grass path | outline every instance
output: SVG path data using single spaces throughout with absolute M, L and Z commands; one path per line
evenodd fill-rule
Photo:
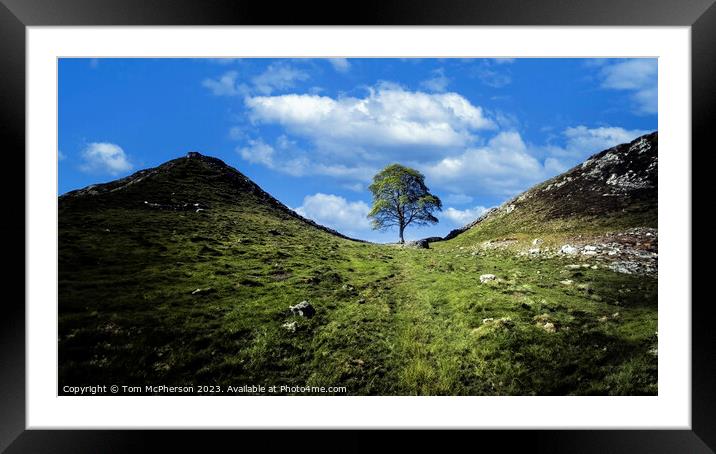
M 391 283 L 391 296 L 394 300 L 394 315 L 388 329 L 395 390 L 401 394 L 428 395 L 485 394 L 592 393 L 649 393 L 656 389 L 655 357 L 648 352 L 655 344 L 656 307 L 619 307 L 601 300 L 613 298 L 602 286 L 603 297 L 594 294 L 594 283 L 612 279 L 617 288 L 633 285 L 633 279 L 610 272 L 591 270 L 565 273 L 561 260 L 544 263 L 522 262 L 506 257 L 475 258 L 455 251 L 435 250 L 401 250 L 400 273 Z M 581 285 L 584 290 L 559 284 L 566 274 L 590 283 Z M 497 282 L 481 284 L 478 276 L 491 271 L 501 277 Z M 589 383 L 589 377 L 606 377 L 605 382 Z M 556 326 L 556 333 L 545 330 L 545 322 Z

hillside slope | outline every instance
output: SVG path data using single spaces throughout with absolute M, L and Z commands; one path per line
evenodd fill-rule
M 569 234 L 597 232 L 636 227 L 657 227 L 658 147 L 658 132 L 653 132 L 626 143 L 600 152 L 564 173 L 537 185 L 487 213 L 471 223 L 448 234 L 444 239 L 448 240 L 464 233 L 476 238 L 523 233 L 565 233 Z
M 352 239 L 340 233 L 301 216 L 277 200 L 240 172 L 216 158 L 205 156 L 197 152 L 190 152 L 184 157 L 169 161 L 157 167 L 141 170 L 127 177 L 107 183 L 91 185 L 85 188 L 69 192 L 59 197 L 59 207 L 60 219 L 67 217 L 62 215 L 68 212 L 107 208 L 142 209 L 201 213 L 212 209 L 213 204 L 217 207 L 228 205 L 232 207 L 244 205 L 260 208 L 282 219 L 293 218 L 301 221 L 315 228 L 345 239 Z
M 321 309 L 319 315 L 305 323 L 319 325 L 326 321 L 326 313 L 337 306 L 330 300 L 336 290 L 355 300 L 350 292 L 341 290 L 346 273 L 351 273 L 353 282 L 380 280 L 395 272 L 383 253 L 371 245 L 351 239 L 297 215 L 236 170 L 217 159 L 193 153 L 116 181 L 92 186 L 59 197 L 58 284 L 60 383 L 83 384 L 120 383 L 129 384 L 228 381 L 257 382 L 257 373 L 280 382 L 308 378 L 296 370 L 297 365 L 311 364 L 304 350 L 305 332 L 288 337 L 281 326 L 288 319 L 287 308 L 307 299 Z M 264 351 L 262 345 L 276 349 L 274 353 Z M 367 342 L 358 334 L 355 342 Z
M 487 251 L 501 251 L 537 259 L 562 256 L 575 256 L 581 260 L 600 264 L 618 272 L 656 275 L 658 270 L 658 136 L 655 132 L 598 153 L 564 173 L 537 185 L 485 214 L 464 227 L 451 231 L 441 242 L 469 249 L 476 253 Z

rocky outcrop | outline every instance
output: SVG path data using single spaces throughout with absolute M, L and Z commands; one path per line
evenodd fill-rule
M 587 237 L 580 237 L 572 238 L 568 244 L 564 244 L 558 248 L 523 249 L 516 254 L 520 256 L 547 258 L 560 257 L 586 261 L 593 265 L 581 264 L 566 265 L 568 269 L 601 265 L 617 272 L 632 274 L 657 275 L 658 269 L 658 230 L 654 228 L 638 227 L 619 232 L 611 232 L 606 234 Z

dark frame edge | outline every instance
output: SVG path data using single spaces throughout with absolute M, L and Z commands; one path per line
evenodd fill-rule
M 209 25 L 432 25 L 455 26 L 484 25 L 555 25 L 614 26 L 637 25 L 661 26 L 670 25 L 690 25 L 712 4 L 714 0 L 604 0 L 598 1 L 584 0 L 572 2 L 560 0 L 502 0 L 498 2 L 483 0 L 425 0 L 417 4 L 404 0 L 363 0 L 358 7 L 346 9 L 346 13 L 328 9 L 318 2 L 284 2 L 279 9 L 273 5 L 247 0 L 214 0 L 207 2 L 191 0 L 66 0 L 53 2 L 45 0 L 2 0 L 25 25 Z
M 12 168 L 15 178 L 3 179 L 2 183 L 5 194 L 17 194 L 19 186 L 24 190 L 25 148 L 25 25 L 5 5 L 0 3 L 0 67 L 4 69 L 0 73 L 0 135 L 7 160 L 3 165 L 4 168 Z M 14 247 L 23 248 L 21 261 L 14 262 L 12 282 L 18 284 L 18 290 L 11 295 L 3 298 L 3 315 L 0 319 L 0 409 L 0 452 L 4 449 L 21 433 L 25 430 L 25 290 L 24 285 L 25 267 L 24 240 L 21 247 L 18 240 Z M 13 209 L 19 219 L 12 223 L 3 223 L 1 228 L 5 238 L 25 238 L 25 199 L 16 198 Z M 19 258 L 21 251 L 14 251 Z
M 0 452 L 96 452 L 99 447 L 140 452 L 156 443 L 164 444 L 169 440 L 185 449 L 207 446 L 201 433 L 170 431 L 25 431 L 25 298 L 23 285 L 21 295 L 13 295 L 18 303 L 6 303 L 4 317 L 0 318 L 0 408 Z M 707 325 L 707 307 L 692 303 L 692 430 L 638 431 L 615 430 L 581 431 L 513 431 L 508 444 L 523 444 L 536 451 L 569 452 L 581 445 L 585 452 L 714 452 L 716 448 L 716 389 L 713 384 L 716 368 L 713 349 L 716 344 L 716 332 Z M 0 131 L 7 149 L 24 151 L 14 155 L 21 175 L 25 175 L 25 26 L 30 25 L 100 25 L 123 24 L 140 25 L 202 22 L 208 24 L 225 24 L 230 15 L 219 15 L 216 9 L 212 17 L 196 16 L 189 22 L 170 13 L 163 20 L 141 14 L 123 16 L 93 11 L 52 18 L 48 2 L 36 0 L 19 3 L 13 0 L 0 2 L 0 60 L 3 70 L 0 74 L 0 120 L 3 127 Z M 716 5 L 713 0 L 694 1 L 676 17 L 669 15 L 673 9 L 634 19 L 633 11 L 620 19 L 604 22 L 613 25 L 692 25 L 692 93 L 702 94 L 692 98 L 692 148 L 705 150 L 712 143 L 710 131 L 716 119 L 713 99 L 708 94 L 716 93 Z M 423 24 L 436 22 L 445 25 L 459 25 L 470 21 L 475 15 L 459 15 L 459 9 L 452 17 L 416 15 L 400 16 L 408 7 L 406 2 L 389 2 L 392 13 L 379 19 L 377 24 Z M 493 11 L 481 18 L 479 23 L 520 25 L 541 24 L 597 25 L 603 18 L 584 20 L 584 11 L 571 17 L 562 12 L 556 20 L 541 21 L 542 17 L 501 21 L 508 14 Z M 342 439 L 343 446 L 371 448 L 370 437 L 334 430 L 328 438 Z M 247 24 L 266 23 L 267 13 L 258 18 L 254 10 L 238 8 L 231 11 L 243 13 L 234 23 Z M 14 227 L 2 226 L 3 233 L 17 237 L 21 227 L 25 238 L 25 209 L 24 204 L 17 212 L 22 213 L 22 222 Z M 499 431 L 482 431 L 480 438 L 505 443 L 504 435 Z M 286 433 L 275 446 L 294 449 L 295 434 Z M 410 431 L 409 437 L 416 445 L 428 447 L 431 441 Z M 255 438 L 256 443 L 265 443 L 265 436 L 242 433 L 241 438 Z M 218 439 L 228 442 L 233 432 L 223 431 Z M 16 273 L 25 271 L 25 258 Z M 150 1 L 155 11 L 160 1 Z M 117 2 L 105 1 L 113 6 L 119 8 Z M 557 8 L 559 2 L 552 1 L 552 7 Z M 459 2 L 464 10 L 466 2 Z M 4 3 L 11 3 L 12 11 Z
M 709 170 L 693 166 L 694 149 L 704 153 L 713 147 L 712 132 L 716 119 L 716 104 L 713 97 L 716 92 L 716 4 L 712 4 L 692 25 L 691 44 L 692 96 L 692 237 L 698 234 L 703 239 L 703 232 L 697 230 L 702 224 L 694 223 L 694 207 L 700 206 L 693 197 L 709 193 L 709 189 L 695 184 L 705 184 L 709 175 L 698 175 L 695 171 L 704 172 Z M 716 357 L 713 352 L 716 345 L 716 333 L 708 324 L 710 308 L 706 302 L 709 298 L 695 298 L 692 285 L 692 393 L 691 399 L 692 421 L 692 429 L 711 449 L 716 450 L 716 384 Z M 708 279 L 697 267 L 692 254 L 692 281 Z

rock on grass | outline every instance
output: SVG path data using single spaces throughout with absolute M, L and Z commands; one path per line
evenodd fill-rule
M 303 301 L 298 304 L 294 306 L 288 306 L 292 314 L 304 317 L 310 318 L 314 316 L 316 312 L 314 307 L 310 305 L 307 301 Z

